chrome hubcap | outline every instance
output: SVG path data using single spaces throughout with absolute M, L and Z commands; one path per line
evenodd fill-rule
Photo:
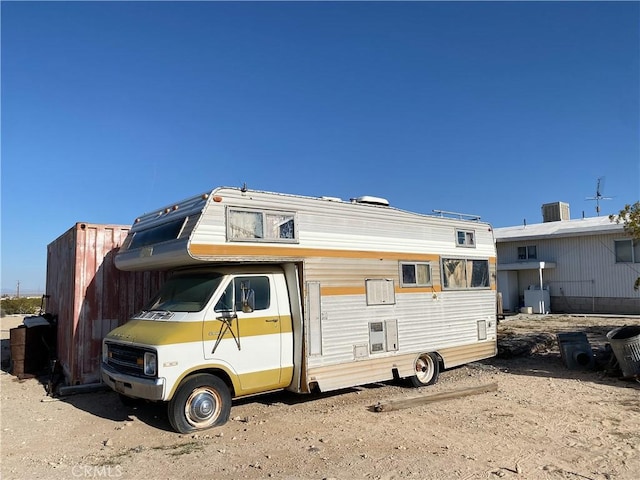
M 218 417 L 220 410 L 220 402 L 216 391 L 207 387 L 203 387 L 194 391 L 186 402 L 185 409 L 185 415 L 189 423 L 196 427 L 201 428 L 212 423 Z

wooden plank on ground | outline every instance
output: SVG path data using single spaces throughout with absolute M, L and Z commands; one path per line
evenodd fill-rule
M 385 412 L 407 408 L 419 405 L 431 403 L 446 400 L 487 393 L 497 391 L 498 387 L 497 383 L 482 385 L 482 386 L 466 388 L 452 391 L 444 392 L 432 395 L 399 400 L 394 400 L 383 403 L 378 403 L 371 408 L 376 412 Z

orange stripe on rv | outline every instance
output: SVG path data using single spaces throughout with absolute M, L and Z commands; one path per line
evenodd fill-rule
M 330 296 L 347 295 L 363 295 L 367 292 L 364 286 L 351 287 L 343 286 L 338 286 L 334 287 L 321 287 L 321 294 Z M 432 287 L 404 287 L 395 286 L 395 294 L 406 293 L 404 294 L 419 293 L 438 293 L 442 291 L 441 285 L 435 285 Z
M 376 259 L 418 261 L 438 261 L 440 257 L 435 254 L 424 254 L 400 252 L 388 252 L 376 251 L 320 249 L 296 247 L 281 246 L 231 245 L 219 245 L 191 244 L 188 249 L 192 255 L 201 256 L 254 256 L 277 257 L 315 257 Z

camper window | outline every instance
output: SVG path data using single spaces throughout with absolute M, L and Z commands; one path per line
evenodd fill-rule
M 264 238 L 262 216 L 259 212 L 253 212 L 232 210 L 229 212 L 228 223 L 229 239 L 260 239 Z
M 179 236 L 188 217 L 184 217 L 148 229 L 139 231 L 134 233 L 129 246 L 126 248 L 133 249 L 177 239 Z
M 264 211 L 253 211 L 238 209 L 229 209 L 227 220 L 227 234 L 229 240 L 242 241 L 250 240 L 255 241 L 274 241 L 291 242 L 296 240 L 295 219 L 295 213 Z
M 471 247 L 475 247 L 475 232 L 471 230 L 456 230 L 457 244 L 458 246 Z
M 443 287 L 451 289 L 486 288 L 490 287 L 489 274 L 489 264 L 488 260 L 467 259 L 442 259 L 443 283 Z
M 431 275 L 431 266 L 427 263 L 416 263 L 400 262 L 401 280 L 401 287 L 411 287 L 428 286 L 432 284 Z

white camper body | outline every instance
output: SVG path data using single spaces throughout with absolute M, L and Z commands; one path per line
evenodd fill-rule
M 103 380 L 122 395 L 169 402 L 169 417 L 175 429 L 185 432 L 222 423 L 229 417 L 230 398 L 283 388 L 296 392 L 326 391 L 396 378 L 410 378 L 416 387 L 436 381 L 440 365 L 448 368 L 496 355 L 496 252 L 491 226 L 479 221 L 413 213 L 392 208 L 384 200 L 370 197 L 345 202 L 334 198 L 315 198 L 223 187 L 137 218 L 115 260 L 118 268 L 125 270 L 169 269 L 177 271 L 151 306 L 105 337 L 103 353 Z

